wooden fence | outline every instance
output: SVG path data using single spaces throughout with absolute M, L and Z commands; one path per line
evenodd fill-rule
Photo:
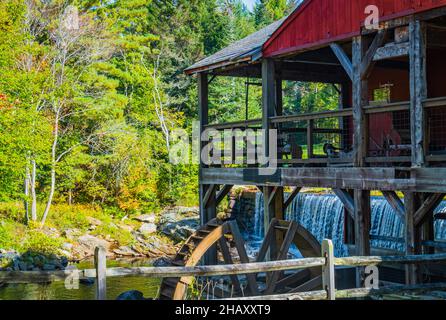
M 446 283 L 423 284 L 408 286 L 404 285 L 388 286 L 377 289 L 362 288 L 336 291 L 335 276 L 335 268 L 340 266 L 357 267 L 390 265 L 399 264 L 408 265 L 430 263 L 446 262 L 446 254 L 417 255 L 403 256 L 380 256 L 335 258 L 334 253 L 332 240 L 324 240 L 322 246 L 323 257 L 319 258 L 311 258 L 243 264 L 206 266 L 186 267 L 148 267 L 126 268 L 106 268 L 106 250 L 98 247 L 95 252 L 95 269 L 79 270 L 26 272 L 22 271 L 0 271 L 0 283 L 8 284 L 13 283 L 45 283 L 59 281 L 64 281 L 75 272 L 78 280 L 96 278 L 96 299 L 105 300 L 107 296 L 106 280 L 110 277 L 120 277 L 137 276 L 153 278 L 203 277 L 255 274 L 267 272 L 299 270 L 317 267 L 322 267 L 322 280 L 324 290 L 319 291 L 240 298 L 242 300 L 329 300 L 367 297 L 373 295 L 378 295 L 411 292 L 421 293 L 438 290 L 446 290 Z

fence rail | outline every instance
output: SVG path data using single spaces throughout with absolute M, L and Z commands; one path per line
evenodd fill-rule
M 335 267 L 346 266 L 354 267 L 375 266 L 394 264 L 401 264 L 405 265 L 431 263 L 446 262 L 446 254 L 395 256 L 348 257 L 342 258 L 335 258 L 332 240 L 324 240 L 322 246 L 323 257 L 255 263 L 226 265 L 184 267 L 148 267 L 126 268 L 106 268 L 106 257 L 104 249 L 98 248 L 95 255 L 95 269 L 56 271 L 0 271 L 0 283 L 6 284 L 17 283 L 43 283 L 64 281 L 75 272 L 78 279 L 97 278 L 97 298 L 102 300 L 106 298 L 106 279 L 110 277 L 124 277 L 137 276 L 153 278 L 204 277 L 255 274 L 267 272 L 299 270 L 317 267 L 322 267 L 323 291 L 308 292 L 257 297 L 265 300 L 284 299 L 310 300 L 321 299 L 328 299 L 364 297 L 370 294 L 382 294 L 409 291 L 446 290 L 446 283 L 417 285 L 413 286 L 399 286 L 385 287 L 378 290 L 362 289 L 355 289 L 336 291 L 335 284 Z M 254 299 L 245 297 L 243 300 Z

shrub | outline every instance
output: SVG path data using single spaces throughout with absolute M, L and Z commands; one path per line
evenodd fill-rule
M 25 240 L 23 246 L 22 250 L 24 251 L 36 253 L 43 255 L 48 256 L 52 254 L 59 254 L 63 241 L 60 239 L 53 238 L 49 236 L 38 230 L 29 231 Z

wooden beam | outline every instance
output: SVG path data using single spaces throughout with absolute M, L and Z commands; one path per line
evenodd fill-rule
M 314 120 L 312 119 L 307 121 L 307 145 L 308 159 L 312 159 L 314 156 L 314 141 L 313 137 L 314 133 Z
M 358 167 L 364 167 L 368 148 L 367 121 L 367 116 L 362 108 L 368 104 L 368 82 L 362 78 L 362 73 L 361 73 L 363 57 L 365 50 L 365 40 L 360 36 L 353 38 L 352 48 L 353 56 L 353 107 L 354 129 L 353 149 L 354 153 L 354 165 Z
M 233 186 L 234 185 L 224 185 L 222 189 L 217 193 L 217 195 L 216 199 L 217 205 L 220 204 L 229 193 L 232 190 Z
M 207 189 L 205 195 L 203 199 L 203 202 L 206 210 L 211 204 L 211 199 L 212 201 L 212 202 L 216 202 L 216 193 L 218 189 L 218 185 L 214 184 L 215 185 L 210 185 Z
M 355 243 L 357 250 L 357 256 L 370 256 L 370 240 L 371 218 L 371 206 L 370 191 L 360 190 L 354 190 L 355 223 Z M 364 268 L 358 268 L 357 273 L 357 286 L 362 288 L 364 280 Z
M 355 220 L 355 207 L 354 200 L 350 193 L 347 190 L 343 189 L 336 189 L 336 188 L 332 190 L 337 196 L 343 204 L 345 208 L 353 220 L 354 218 Z
M 360 69 L 361 77 L 362 80 L 367 79 L 370 75 L 372 69 L 374 65 L 374 57 L 378 48 L 380 48 L 383 44 L 386 38 L 387 33 L 387 29 L 382 29 L 380 30 L 379 30 L 367 51 L 364 56 L 362 60 Z
M 415 255 L 415 232 L 414 216 L 417 206 L 417 201 L 415 193 L 411 192 L 406 192 L 405 195 L 405 251 L 406 255 Z M 406 268 L 406 284 L 411 285 L 416 284 L 417 280 L 417 274 L 415 265 L 407 265 Z
M 301 187 L 296 187 L 291 193 L 286 200 L 283 206 L 283 211 L 285 212 L 290 206 L 294 200 L 298 195 L 302 189 Z
M 266 131 L 263 138 L 263 143 L 264 157 L 269 157 L 269 131 L 272 127 L 270 118 L 276 116 L 276 91 L 275 87 L 276 83 L 275 70 L 275 65 L 274 60 L 270 59 L 264 59 L 262 63 L 262 129 Z
M 406 56 L 408 56 L 410 48 L 409 42 L 405 42 L 403 43 L 396 43 L 382 47 L 377 49 L 373 58 L 373 61 L 378 61 Z
M 347 74 L 351 81 L 353 81 L 354 80 L 353 75 L 353 66 L 351 61 L 343 49 L 340 45 L 336 43 L 331 43 L 330 46 L 333 52 L 336 56 Z
M 396 214 L 397 214 L 404 220 L 405 213 L 405 209 L 404 204 L 400 198 L 398 196 L 395 191 L 381 191 L 383 194 L 387 201 L 394 210 Z
M 425 142 L 427 138 L 426 134 L 425 113 L 423 102 L 427 97 L 426 53 L 426 29 L 424 23 L 418 20 L 410 21 L 409 29 L 410 37 L 410 49 L 409 53 L 410 59 L 410 93 L 411 97 L 410 102 L 412 150 L 412 165 L 415 167 L 421 167 L 425 166 Z
M 435 193 L 430 195 L 429 195 L 414 215 L 414 220 L 415 226 L 419 226 L 424 222 L 427 217 L 428 214 L 432 214 L 433 216 L 433 212 L 438 205 L 442 202 L 445 196 L 445 194 L 441 193 Z

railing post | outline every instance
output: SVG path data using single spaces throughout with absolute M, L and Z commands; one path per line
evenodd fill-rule
M 327 300 L 336 300 L 335 276 L 334 255 L 334 249 L 332 241 L 325 239 L 322 244 L 322 254 L 326 261 L 325 265 L 322 267 L 322 271 L 323 289 L 327 291 Z
M 95 258 L 96 280 L 96 286 L 97 284 L 96 293 L 96 300 L 107 300 L 106 277 L 106 273 L 107 269 L 106 264 L 106 249 L 102 247 L 97 247 L 95 250 Z

